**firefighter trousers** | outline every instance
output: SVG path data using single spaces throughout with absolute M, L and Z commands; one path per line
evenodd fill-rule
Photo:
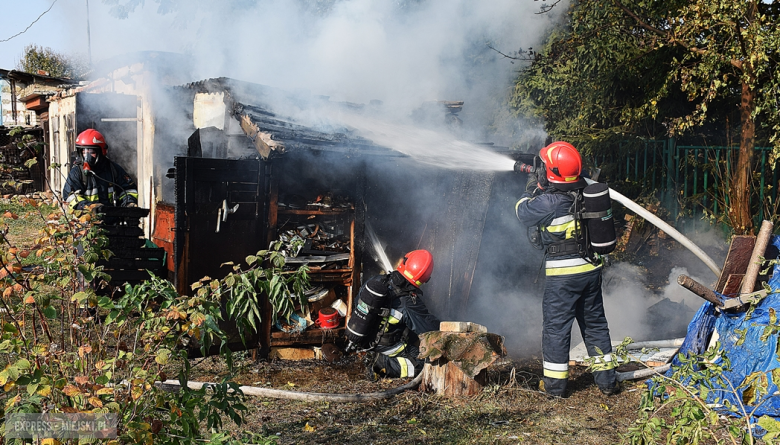
M 543 333 L 542 344 L 544 364 L 544 375 L 543 379 L 544 389 L 548 394 L 564 397 L 567 385 L 569 354 L 571 343 L 571 332 L 573 321 L 577 320 L 589 356 L 598 358 L 593 370 L 594 380 L 601 390 L 608 390 L 616 386 L 615 362 L 611 355 L 612 348 L 607 321 L 604 310 L 601 283 L 601 268 L 587 273 L 546 277 L 543 305 Z
M 393 355 L 387 355 L 377 352 L 377 358 L 373 365 L 374 370 L 379 376 L 393 378 L 397 378 L 416 377 L 422 371 L 425 361 L 421 359 L 417 358 L 420 350 L 416 347 L 407 345 L 400 353 Z

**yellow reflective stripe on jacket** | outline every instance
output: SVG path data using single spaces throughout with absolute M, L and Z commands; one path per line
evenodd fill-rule
M 569 374 L 569 368 L 568 363 L 553 363 L 545 361 L 543 363 L 543 373 L 544 377 L 552 378 L 557 379 L 567 379 Z
M 389 324 L 398 324 L 401 320 L 403 317 L 403 313 L 395 309 L 390 309 L 390 314 L 387 318 Z
M 572 215 L 568 215 L 563 217 L 554 219 L 550 225 L 545 227 L 544 226 L 540 227 L 541 230 L 545 230 L 549 233 L 559 236 L 563 235 L 565 239 L 572 239 L 574 235 L 576 224 Z M 551 224 L 556 223 L 558 224 Z
M 606 354 L 602 356 L 596 357 L 591 369 L 594 371 L 605 371 L 617 368 L 617 363 L 613 358 L 611 354 Z
M 570 275 L 584 273 L 592 271 L 601 268 L 601 264 L 595 265 L 583 260 L 583 264 L 572 265 L 568 266 L 562 265 L 559 267 L 550 267 L 551 260 L 546 262 L 546 275 L 549 276 Z M 563 262 L 569 260 L 557 260 L 553 262 Z M 580 260 L 579 258 L 574 258 L 573 261 Z
M 127 197 L 134 198 L 137 202 L 138 198 L 138 191 L 135 189 L 128 189 L 119 194 L 118 200 L 123 200 Z
M 523 198 L 522 198 L 517 202 L 515 206 L 515 210 L 516 214 L 520 204 L 532 198 L 528 197 L 525 197 Z

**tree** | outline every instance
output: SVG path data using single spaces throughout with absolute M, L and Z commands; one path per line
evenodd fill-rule
M 780 154 L 780 108 L 777 102 L 780 91 L 779 57 L 780 31 L 776 24 L 780 16 L 779 1 L 679 0 L 640 1 L 627 5 L 618 0 L 583 0 L 571 4 L 567 26 L 551 36 L 545 48 L 518 80 L 514 96 L 514 106 L 531 110 L 548 119 L 548 132 L 558 135 L 577 134 L 585 144 L 604 141 L 627 134 L 642 135 L 658 133 L 673 136 L 690 134 L 708 124 L 719 123 L 722 129 L 730 122 L 739 122 L 740 151 L 730 190 L 729 220 L 736 233 L 750 233 L 753 229 L 750 207 L 752 170 L 757 136 L 774 145 L 773 160 Z M 735 109 L 738 116 L 730 118 Z
M 33 44 L 31 44 L 25 47 L 23 56 L 17 65 L 17 69 L 33 74 L 37 74 L 41 71 L 45 72 L 48 76 L 64 78 L 79 79 L 83 79 L 89 71 L 89 67 L 87 63 L 77 56 L 67 56 L 57 52 L 48 47 L 43 47 Z

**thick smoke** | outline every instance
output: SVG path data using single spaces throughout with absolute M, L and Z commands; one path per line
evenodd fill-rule
M 378 2 L 369 0 L 275 1 L 195 1 L 189 2 L 147 2 L 129 13 L 124 21 L 108 15 L 108 7 L 102 3 L 92 6 L 92 59 L 100 60 L 143 49 L 183 53 L 192 65 L 187 81 L 226 77 L 288 90 L 310 99 L 369 104 L 378 114 L 355 116 L 327 114 L 306 105 L 276 104 L 284 114 L 321 130 L 350 124 L 364 137 L 404 153 L 410 158 L 381 158 L 366 165 L 366 215 L 393 262 L 405 252 L 419 247 L 434 230 L 446 228 L 447 195 L 454 193 L 440 167 L 496 171 L 467 308 L 450 308 L 434 302 L 437 314 L 460 313 L 504 336 L 513 357 L 539 352 L 541 335 L 542 255 L 530 247 L 524 230 L 511 211 L 523 188 L 506 157 L 488 157 L 479 147 L 462 142 L 491 142 L 501 145 L 539 149 L 546 135 L 543 130 L 511 115 L 503 105 L 519 65 L 512 64 L 487 45 L 509 52 L 518 48 L 537 47 L 565 5 L 554 8 L 553 14 L 537 14 L 540 3 L 511 0 L 476 2 L 465 0 L 405 0 Z M 604 273 L 605 305 L 614 341 L 630 335 L 635 340 L 676 337 L 702 301 L 676 284 L 676 276 L 683 272 L 708 285 L 715 279 L 700 261 L 683 250 L 662 253 L 668 266 L 662 289 L 651 289 L 643 264 L 616 264 Z M 169 144 L 181 153 L 186 149 L 184 138 L 194 130 L 175 99 L 162 96 L 155 98 L 159 118 L 180 141 Z M 446 125 L 440 101 L 464 101 L 463 109 Z M 722 252 L 723 241 L 713 235 L 693 238 L 705 250 Z M 159 178 L 171 159 L 155 159 Z M 158 12 L 158 5 L 175 5 L 166 15 Z M 364 272 L 369 275 L 381 269 L 367 264 Z M 83 31 L 80 20 L 73 20 L 77 35 Z M 441 280 L 445 271 L 437 268 L 433 280 Z M 416 165 L 419 159 L 427 160 L 437 167 Z M 333 172 L 349 172 L 347 165 L 339 165 Z M 721 264 L 725 253 L 711 256 Z M 427 128 L 411 129 L 409 121 Z M 580 340 L 575 326 L 573 344 Z M 669 309 L 682 318 L 669 316 Z M 182 125 L 181 132 L 170 129 Z
M 185 53 L 195 62 L 191 80 L 224 76 L 291 90 L 304 90 L 314 95 L 329 96 L 331 100 L 363 103 L 380 100 L 384 109 L 405 117 L 426 102 L 443 100 L 466 101 L 460 116 L 473 131 L 472 139 L 483 139 L 488 125 L 499 125 L 490 132 L 502 136 L 501 144 L 516 143 L 530 127 L 497 111 L 507 96 L 509 83 L 518 68 L 487 45 L 505 51 L 538 46 L 544 33 L 564 8 L 561 4 L 549 14 L 538 14 L 538 3 L 512 0 L 474 2 L 466 0 L 401 0 L 393 2 L 376 2 L 368 0 L 314 1 L 232 1 L 216 2 L 202 0 L 189 2 L 144 2 L 121 19 L 116 17 L 118 11 L 101 2 L 91 6 L 92 50 L 94 60 L 100 61 L 133 51 L 157 50 Z M 84 14 L 78 12 L 73 19 L 73 37 L 84 34 Z

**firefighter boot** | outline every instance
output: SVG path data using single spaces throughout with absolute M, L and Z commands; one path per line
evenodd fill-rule
M 371 351 L 366 353 L 363 359 L 363 363 L 365 367 L 365 375 L 367 379 L 372 382 L 375 382 L 379 380 L 379 376 L 375 370 L 374 367 L 378 357 L 378 353 Z

